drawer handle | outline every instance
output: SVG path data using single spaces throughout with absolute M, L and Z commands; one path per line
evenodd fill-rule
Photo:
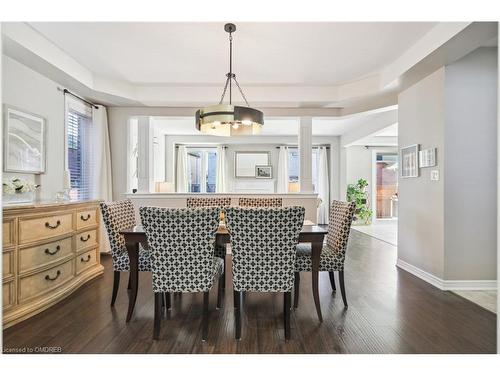
M 89 214 L 87 214 L 87 217 L 84 217 L 82 214 L 80 217 L 81 220 L 84 221 L 88 221 L 91 217 L 91 215 Z
M 91 235 L 89 234 L 87 234 L 87 238 L 84 238 L 82 235 L 80 238 L 81 241 L 84 242 L 88 241 L 91 237 Z
M 45 276 L 45 280 L 50 281 L 54 281 L 61 275 L 61 271 L 59 269 L 56 273 L 56 276 L 52 278 L 48 275 Z
M 52 253 L 49 248 L 46 248 L 45 250 L 45 254 L 50 255 L 54 255 L 59 252 L 61 248 L 59 244 L 58 246 L 57 244 L 55 252 L 54 250 Z
M 61 224 L 60 220 L 57 220 L 56 225 L 52 225 L 48 222 L 45 223 L 45 227 L 52 229 L 56 229 Z
M 91 257 L 90 253 L 88 256 L 87 254 L 87 259 L 85 260 L 82 256 L 81 261 L 82 262 L 84 262 L 85 263 L 90 261 Z

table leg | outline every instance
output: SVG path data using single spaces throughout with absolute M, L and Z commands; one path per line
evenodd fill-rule
M 312 252 L 311 250 L 312 260 L 312 286 L 313 296 L 318 317 L 320 322 L 324 321 L 323 320 L 321 310 L 319 295 L 319 276 L 320 260 L 321 252 L 323 244 L 321 240 L 321 242 L 312 242 L 311 246 Z
M 139 247 L 139 243 L 135 242 L 133 243 L 127 243 L 126 245 L 130 263 L 130 281 L 131 287 L 129 301 L 128 311 L 127 315 L 126 322 L 129 322 L 132 316 L 136 301 L 138 289 L 138 277 Z

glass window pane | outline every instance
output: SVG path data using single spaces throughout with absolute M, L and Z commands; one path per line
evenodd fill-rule
M 217 154 L 215 150 L 213 151 L 206 151 L 207 155 L 207 171 L 206 192 L 209 193 L 214 193 L 216 190 L 216 184 L 217 162 Z
M 313 192 L 317 192 L 318 175 L 319 157 L 319 150 L 317 149 L 313 149 L 312 158 L 312 172 Z
M 92 162 L 91 158 L 92 153 L 90 148 L 92 143 L 91 137 L 92 129 L 92 119 L 76 111 L 68 110 L 66 121 L 68 162 L 68 169 L 70 173 L 71 188 L 69 197 L 73 200 L 85 200 L 91 198 L 91 180 Z
M 189 184 L 188 188 L 188 192 L 201 192 L 201 166 L 202 156 L 200 151 L 188 151 L 187 155 L 188 183 Z

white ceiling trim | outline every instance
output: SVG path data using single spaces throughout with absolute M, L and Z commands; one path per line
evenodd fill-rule
M 20 62 L 44 74 L 51 73 L 50 78 L 67 85 L 71 89 L 80 90 L 81 95 L 86 95 L 90 99 L 96 99 L 107 105 L 130 105 L 188 107 L 194 107 L 212 104 L 220 97 L 222 86 L 204 86 L 138 85 L 97 76 L 27 24 L 18 23 L 4 23 L 2 29 L 3 38 L 10 43 L 5 43 L 4 53 L 18 59 L 24 55 L 24 60 Z M 305 108 L 339 108 L 342 114 L 358 112 L 381 105 L 396 104 L 397 86 L 388 85 L 429 54 L 469 25 L 469 23 L 440 23 L 379 74 L 375 74 L 355 81 L 333 86 L 282 86 L 278 85 L 268 86 L 244 86 L 245 92 L 252 105 L 259 107 Z M 14 49 L 23 49 L 22 54 Z M 27 58 L 28 52 L 34 56 Z

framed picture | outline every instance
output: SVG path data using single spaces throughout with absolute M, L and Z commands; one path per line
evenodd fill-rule
M 267 179 L 271 179 L 272 177 L 272 166 L 268 165 L 256 165 L 255 168 L 255 176 L 256 178 Z
M 46 168 L 46 159 L 45 138 L 46 122 L 44 118 L 38 115 L 19 109 L 5 105 L 4 108 L 5 119 L 4 124 L 4 172 L 14 172 L 38 174 L 44 173 Z
M 432 167 L 436 166 L 436 148 L 429 148 L 431 149 L 427 149 L 419 151 L 419 164 L 420 168 Z
M 270 152 L 264 151 L 235 151 L 235 178 L 256 178 L 256 166 L 268 166 L 270 163 Z
M 401 148 L 400 153 L 400 161 L 401 165 L 400 170 L 400 177 L 405 178 L 418 177 L 419 173 L 419 144 L 413 145 Z

